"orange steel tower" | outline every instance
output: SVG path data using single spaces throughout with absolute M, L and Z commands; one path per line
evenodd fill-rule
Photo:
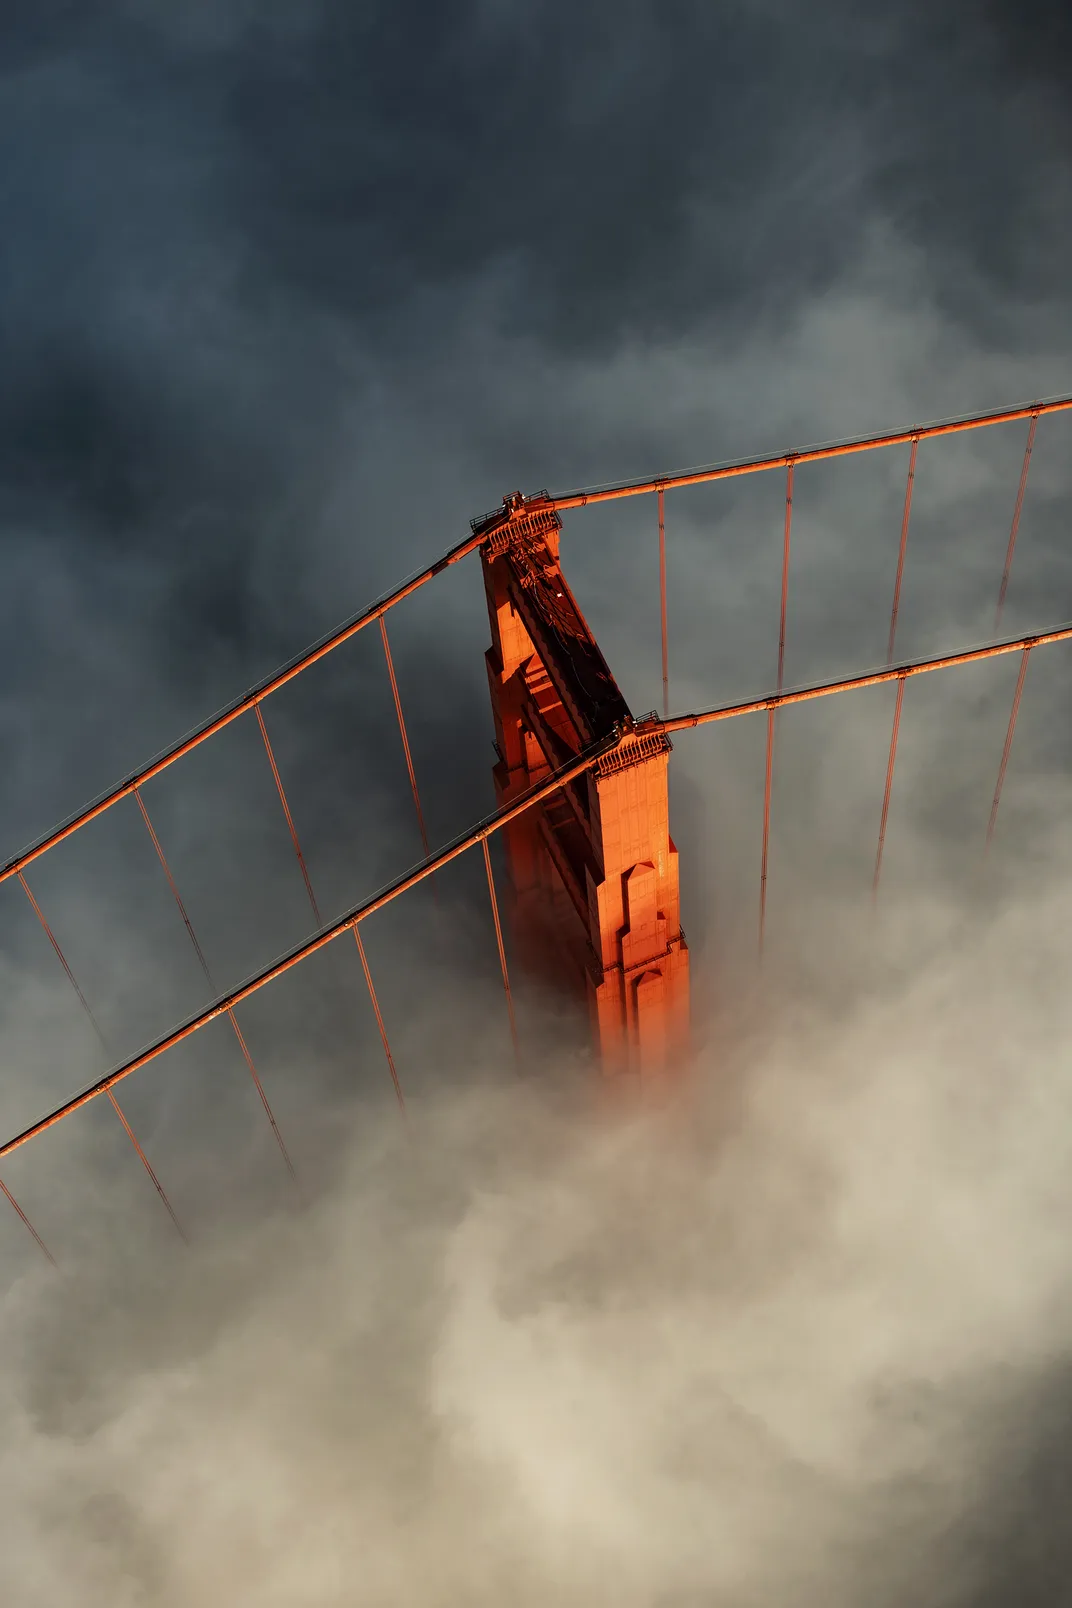
M 608 1074 L 665 1075 L 687 1045 L 690 956 L 680 922 L 678 855 L 668 829 L 668 761 L 672 743 L 663 731 L 635 721 L 563 576 L 559 559 L 561 520 L 546 496 L 527 499 L 518 492 L 493 513 L 471 523 L 482 539 L 481 555 L 493 642 L 486 656 L 499 760 L 493 772 L 498 805 L 505 807 L 590 747 L 618 734 L 622 741 L 588 770 L 505 828 L 511 922 L 520 951 L 530 967 L 538 967 L 552 949 L 565 956 L 573 975 L 584 980 L 597 1050 Z

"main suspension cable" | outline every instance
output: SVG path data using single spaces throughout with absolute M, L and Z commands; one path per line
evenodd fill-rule
M 957 667 L 1012 653 L 1072 640 L 1072 623 L 1049 631 L 984 645 L 934 658 L 905 661 L 898 665 L 869 671 L 856 676 L 825 682 L 820 682 L 742 702 L 721 705 L 704 711 L 677 715 L 659 724 L 660 730 L 671 733 L 764 711 L 774 708 L 778 709 L 841 693 L 865 688 L 944 669 Z
M 794 463 L 800 465 L 910 443 L 913 439 L 926 440 L 1065 411 L 1072 409 L 1072 394 L 1033 402 L 1009 409 L 963 416 L 867 437 L 853 437 L 788 451 L 705 466 L 644 479 L 598 486 L 549 497 L 546 504 L 559 512 L 607 501 L 699 484 L 710 483 L 768 471 Z
M 398 878 L 309 939 L 290 950 L 272 964 L 156 1040 L 103 1077 L 90 1084 L 0 1147 L 0 1160 L 95 1099 L 248 998 L 423 881 L 466 852 L 485 837 L 501 829 L 587 770 L 615 746 L 613 740 L 596 744 L 527 793 Z
M 358 633 L 453 564 L 479 549 L 488 537 L 483 528 L 458 543 L 435 561 L 324 637 L 243 694 L 145 765 L 0 866 L 0 882 L 7 880 L 181 758 Z M 541 505 L 562 511 L 592 503 L 751 474 L 972 430 L 1072 409 L 1072 395 L 1037 401 L 1020 407 L 948 420 L 875 436 L 853 438 L 827 444 L 654 477 L 646 480 L 592 488 L 546 499 Z
M 450 566 L 477 550 L 485 539 L 483 535 L 473 535 L 454 546 L 431 565 L 417 573 L 246 692 L 148 763 L 19 853 L 0 868 L 0 882 L 5 881 L 149 781 L 354 636 Z
M 477 844 L 539 804 L 615 750 L 620 739 L 616 735 L 589 748 L 510 805 L 491 816 L 345 914 L 201 1012 L 194 1015 L 6 1141 L 0 1147 L 1 1160 L 99 1096 L 334 941 L 341 934 L 383 908 Z M 851 677 L 769 694 L 763 697 L 654 721 L 653 728 L 666 734 L 880 684 L 1029 649 L 1072 640 L 1071 623 L 1047 632 L 981 646 L 927 660 L 917 660 Z

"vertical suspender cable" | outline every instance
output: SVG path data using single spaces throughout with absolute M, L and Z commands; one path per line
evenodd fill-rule
M 358 924 L 354 923 L 353 930 L 357 948 L 368 989 L 383 1047 L 400 1109 L 405 1113 L 405 1100 L 387 1035 L 381 1010 L 379 1005 Z
M 782 575 L 778 667 L 778 691 L 782 690 L 784 683 L 784 669 L 786 634 L 789 565 L 794 478 L 794 464 L 790 461 L 787 471 L 786 503 Z
M 911 448 L 902 523 L 897 567 L 888 642 L 887 663 L 891 664 L 893 660 L 901 590 L 905 562 L 918 450 L 918 438 L 913 438 Z
M 261 733 L 292 840 L 318 930 L 324 926 L 285 791 L 280 772 L 268 735 L 259 704 L 256 709 Z M 361 963 L 393 1084 L 401 1107 L 404 1111 L 404 1100 L 397 1072 L 360 934 L 355 925 L 354 932 Z M 244 1041 L 235 1023 L 235 1029 L 244 1048 Z M 282 1150 L 282 1141 L 280 1137 L 279 1142 Z M 423 836 L 423 819 L 421 824 Z
M 1031 418 L 1009 540 L 995 614 L 995 635 L 999 631 L 1011 570 L 1018 533 L 1039 414 L 1035 413 Z
M 515 1058 L 520 1065 L 520 1047 L 501 924 L 487 837 L 482 838 L 483 851 L 496 936 Z
M 41 908 L 29 887 L 24 875 L 20 870 L 18 877 L 39 921 L 55 952 L 106 1055 L 110 1054 L 108 1045 L 91 1011 L 87 1001 Z M 112 1091 L 108 1090 L 109 1098 L 122 1125 L 181 1237 L 186 1242 L 186 1237 L 167 1195 Z
M 158 859 L 204 975 L 211 989 L 215 992 L 215 986 L 210 970 L 163 851 L 162 847 L 147 811 L 140 789 L 135 787 L 134 795 L 145 826 L 148 832 Z
M 216 1020 L 227 1008 L 243 1002 L 325 948 L 360 921 L 364 921 L 482 841 L 506 827 L 597 764 L 615 745 L 610 740 L 590 747 L 513 802 L 505 805 L 430 859 L 389 883 L 376 895 L 349 910 L 319 932 L 287 952 L 228 995 L 179 1024 L 125 1062 L 0 1144 L 0 1161 Z M 1072 640 L 1072 624 L 1053 630 L 829 682 L 671 718 L 664 728 L 669 734 L 768 710 L 773 705 L 779 708 L 915 676 Z
M 19 870 L 17 877 L 77 997 L 84 1012 L 105 1055 L 110 1055 L 109 1048 L 102 1032 L 54 934 L 39 904 L 30 888 L 23 872 Z
M 385 616 L 381 614 L 380 623 L 383 646 L 405 757 L 425 857 L 430 856 L 430 851 L 414 768 L 387 632 Z
M 108 1088 L 107 1093 L 109 1100 L 143 1165 L 168 1213 L 177 1232 L 184 1243 L 188 1243 L 187 1236 L 144 1150 L 133 1131 L 112 1090 Z
M 984 854 L 989 850 L 994 834 L 1001 796 L 1020 706 L 1031 648 L 1026 646 L 1023 651 L 994 794 L 987 829 Z
M 118 803 L 139 785 L 161 772 L 246 712 L 253 704 L 275 692 L 354 636 L 444 570 L 484 546 L 488 533 L 482 530 L 467 537 L 434 563 L 319 642 L 275 674 L 238 699 L 136 773 L 0 867 L 0 883 Z M 854 438 L 788 454 L 784 453 L 647 480 L 570 493 L 548 499 L 558 513 L 615 499 L 768 471 L 790 462 L 818 462 L 924 439 L 928 440 L 1017 420 L 1035 419 L 1072 408 L 1072 395 L 990 413 L 946 421 L 866 438 Z
M 55 1267 L 56 1262 L 54 1257 L 26 1214 L 6 1184 L 0 1179 L 0 1190 L 31 1235 L 39 1248 L 50 1263 Z
M 130 1125 L 111 1090 L 108 1090 L 109 1097 L 115 1111 L 137 1154 L 170 1216 L 182 1240 L 187 1243 L 187 1237 L 181 1226 L 169 1199 L 148 1159 L 146 1153 L 134 1134 Z
M 889 752 L 872 889 L 872 899 L 877 899 L 891 795 L 905 686 L 905 677 L 899 677 Z
M 759 931 L 759 952 L 762 957 L 764 947 L 771 803 L 775 725 L 775 709 L 771 707 L 768 711 L 764 804 Z M 787 470 L 786 502 L 783 555 L 778 662 L 778 692 L 783 689 L 787 612 L 788 584 L 794 476 L 794 463 L 790 461 Z
M 774 741 L 775 710 L 771 707 L 768 711 L 763 818 L 759 931 L 759 952 L 761 959 L 764 951 L 767 883 Z
M 159 861 L 207 982 L 214 995 L 217 991 L 216 985 L 156 832 L 147 811 L 140 789 L 135 788 L 134 793 L 141 814 Z M 280 1130 L 248 1047 L 233 1010 L 228 1010 L 227 1015 L 233 1029 L 246 1065 L 275 1138 L 283 1160 L 292 1179 L 296 1181 L 296 1174 Z
M 665 527 L 664 512 L 664 490 L 660 487 L 657 494 L 658 512 L 660 599 L 661 625 L 661 653 L 664 719 L 669 717 L 668 669 L 668 640 L 667 617 Z
M 269 739 L 259 700 L 254 706 L 261 735 L 290 834 L 293 846 L 318 929 L 323 924 L 284 788 L 272 746 Z
M 98 1038 L 101 1038 L 100 1031 L 79 988 L 42 912 L 27 883 L 24 874 L 20 871 L 17 876 L 42 926 L 49 937 L 53 947 L 93 1026 Z M 48 1260 L 55 1265 L 55 1261 L 41 1237 L 22 1208 L 6 1185 L 0 1179 L 0 1189 Z
M 913 437 L 911 446 L 888 640 L 887 664 L 892 664 L 893 660 L 910 521 L 919 442 L 917 437 Z M 872 901 L 877 901 L 891 797 L 904 695 L 905 681 L 903 677 L 899 679 L 892 728 L 872 888 Z
M 283 1161 L 293 1182 L 297 1185 L 297 1175 L 261 1080 L 256 1070 L 250 1051 L 232 1008 L 226 1013 L 233 1029 L 242 1055 L 271 1128 Z

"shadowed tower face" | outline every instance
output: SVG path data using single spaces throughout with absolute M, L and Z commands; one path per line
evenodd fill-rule
M 591 746 L 621 733 L 625 739 L 586 773 L 506 828 L 510 916 L 519 954 L 533 971 L 566 973 L 586 988 L 597 1049 L 607 1074 L 664 1075 L 687 1045 L 690 959 L 680 924 L 678 856 L 668 828 L 668 738 L 659 730 L 639 730 L 563 576 L 559 560 L 560 520 L 554 510 L 519 495 L 474 528 L 491 532 L 481 552 L 492 637 L 487 663 L 499 759 L 494 771 L 497 803 L 506 806 Z

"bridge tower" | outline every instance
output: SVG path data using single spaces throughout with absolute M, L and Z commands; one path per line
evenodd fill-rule
M 595 1045 L 608 1075 L 666 1076 L 687 1046 L 690 956 L 680 922 L 678 855 L 668 828 L 668 736 L 634 719 L 563 576 L 559 556 L 561 520 L 545 496 L 525 499 L 518 492 L 493 513 L 471 523 L 486 539 L 480 550 L 493 640 L 486 657 L 499 760 L 493 772 L 498 805 L 508 805 L 582 752 L 617 733 L 624 739 L 593 768 L 505 828 L 511 925 L 519 953 L 529 969 L 544 969 L 556 956 L 587 993 Z

